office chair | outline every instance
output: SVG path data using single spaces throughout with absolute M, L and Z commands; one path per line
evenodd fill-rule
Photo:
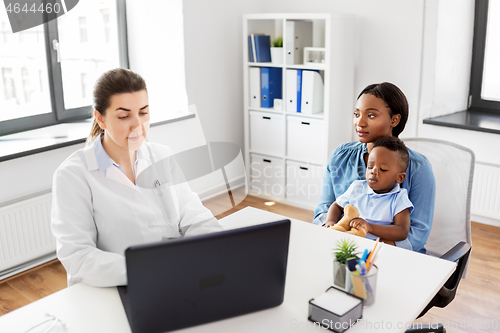
M 407 147 L 424 155 L 431 163 L 436 183 L 436 193 L 435 206 L 432 229 L 426 245 L 427 253 L 447 260 L 457 262 L 457 268 L 449 279 L 421 313 L 419 318 L 434 306 L 445 307 L 454 299 L 460 280 L 466 277 L 468 262 L 472 246 L 471 233 L 470 208 L 475 159 L 474 153 L 469 149 L 453 143 L 439 140 L 420 138 L 402 139 Z M 446 332 L 445 328 L 440 323 L 437 328 L 425 326 L 406 330 L 406 333 L 425 332 Z

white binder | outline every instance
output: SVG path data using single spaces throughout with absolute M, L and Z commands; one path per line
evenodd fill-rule
M 286 60 L 286 64 L 303 64 L 303 53 L 304 47 L 312 47 L 312 21 L 286 21 L 286 37 L 285 44 Z
M 249 95 L 250 101 L 250 107 L 254 107 L 259 108 L 261 107 L 261 93 L 260 68 L 256 67 L 251 67 L 249 70 L 249 83 L 250 97 Z
M 291 70 L 287 69 L 286 72 L 286 111 L 289 112 L 297 112 L 297 70 Z
M 311 114 L 323 112 L 324 108 L 324 88 L 323 81 L 320 74 L 315 71 L 304 70 L 302 73 L 302 94 L 301 109 L 301 113 L 306 114 Z

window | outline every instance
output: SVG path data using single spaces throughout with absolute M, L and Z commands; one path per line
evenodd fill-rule
M 2 68 L 3 81 L 4 91 L 4 97 L 5 101 L 9 101 L 12 100 L 17 101 L 16 96 L 16 90 L 11 68 Z
M 18 132 L 57 124 L 62 122 L 88 118 L 91 114 L 91 91 L 93 84 L 100 74 L 111 68 L 122 67 L 128 68 L 128 58 L 126 50 L 125 11 L 125 0 L 87 0 L 80 2 L 74 9 L 54 20 L 42 25 L 14 34 L 11 31 L 7 13 L 0 10 L 0 24 L 2 28 L 0 39 L 0 136 Z M 106 20 L 102 13 L 108 14 Z
M 86 17 L 80 17 L 78 18 L 79 24 L 79 29 L 80 39 L 80 43 L 85 43 L 88 41 L 87 36 L 87 28 Z
M 29 103 L 31 100 L 32 88 L 31 90 L 30 83 L 29 72 L 27 68 L 22 68 L 21 71 L 23 86 L 24 95 L 24 99 L 26 103 Z
M 500 1 L 476 0 L 472 65 L 469 109 L 476 110 L 491 111 L 500 113 L 500 43 L 497 42 L 500 40 Z
M 110 41 L 110 25 L 109 10 L 103 10 L 101 11 L 104 28 L 105 43 L 108 44 Z
M 6 21 L 1 23 L 2 35 L 2 39 L 3 43 L 7 43 L 8 41 L 8 30 Z
M 81 98 L 84 99 L 88 96 L 89 87 L 88 80 L 88 75 L 85 73 L 81 73 L 80 77 L 81 79 Z

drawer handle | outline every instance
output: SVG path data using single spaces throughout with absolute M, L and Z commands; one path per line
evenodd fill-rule
M 264 116 L 261 118 L 270 120 L 272 118 L 270 117 Z
M 267 159 L 263 159 L 264 162 L 271 163 L 271 160 Z
M 306 167 L 302 167 L 301 165 L 300 169 L 304 170 L 308 170 L 308 168 Z
M 302 122 L 302 124 L 306 125 L 310 125 L 310 123 L 308 122 Z

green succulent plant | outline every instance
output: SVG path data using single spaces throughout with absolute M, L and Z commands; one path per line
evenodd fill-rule
M 283 39 L 282 37 L 278 37 L 272 41 L 273 47 L 282 47 L 283 45 Z
M 335 258 L 335 260 L 341 264 L 346 264 L 347 260 L 351 258 L 355 258 L 359 259 L 358 255 L 357 246 L 354 241 L 345 239 L 342 239 L 337 242 L 336 246 L 333 251 L 333 254 Z

